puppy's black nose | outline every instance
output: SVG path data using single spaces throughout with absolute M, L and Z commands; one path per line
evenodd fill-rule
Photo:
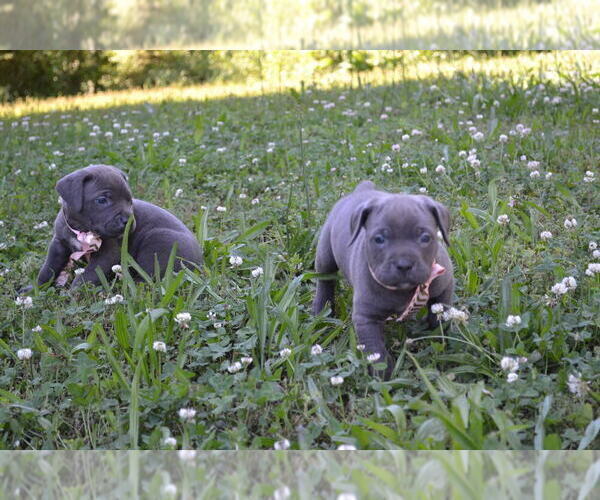
M 126 225 L 128 221 L 129 216 L 119 215 L 117 219 L 117 221 L 122 229 L 125 228 Z
M 413 267 L 414 263 L 414 262 L 408 259 L 404 258 L 400 258 L 395 263 L 397 270 L 404 272 L 408 271 Z

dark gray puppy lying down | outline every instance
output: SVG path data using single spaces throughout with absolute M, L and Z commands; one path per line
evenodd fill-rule
M 177 245 L 175 267 L 176 271 L 187 263 L 198 264 L 202 263 L 202 252 L 195 236 L 179 219 L 169 212 L 153 204 L 133 198 L 125 174 L 116 167 L 105 165 L 93 165 L 75 171 L 59 180 L 55 188 L 60 195 L 62 206 L 55 220 L 53 236 L 45 262 L 37 277 L 39 286 L 54 279 L 57 284 L 64 285 L 68 278 L 68 273 L 75 260 L 86 259 L 88 263 L 83 272 L 75 277 L 72 286 L 76 287 L 85 281 L 98 284 L 99 280 L 95 270 L 98 266 L 106 275 L 110 274 L 113 266 L 120 263 L 122 236 L 129 218 L 133 216 L 134 220 L 130 229 L 128 244 L 129 253 L 148 275 L 154 274 L 156 257 L 162 273 L 166 267 L 173 245 Z
M 438 303 L 450 304 L 454 287 L 453 268 L 445 247 L 436 237 L 439 228 L 444 240 L 448 245 L 449 213 L 446 207 L 426 196 L 389 193 L 377 190 L 371 181 L 362 181 L 355 191 L 339 200 L 332 209 L 320 233 L 317 249 L 315 266 L 318 273 L 333 273 L 340 270 L 353 288 L 353 301 L 352 320 L 360 342 L 368 353 L 380 355 L 378 362 L 386 363 L 385 378 L 389 377 L 393 368 L 393 361 L 384 344 L 384 322 L 392 316 L 401 321 L 426 304 L 429 310 L 428 319 L 431 328 L 437 326 L 437 318 L 430 310 L 431 305 Z M 333 306 L 335 280 L 320 279 L 318 283 L 312 313 L 319 314 L 328 302 Z

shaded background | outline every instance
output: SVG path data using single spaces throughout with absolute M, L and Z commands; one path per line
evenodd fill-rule
M 227 82 L 246 83 L 250 81 L 278 80 L 281 87 L 285 87 L 287 77 L 300 66 L 305 72 L 323 76 L 341 70 L 355 76 L 360 86 L 362 75 L 374 71 L 404 72 L 406 66 L 422 61 L 445 61 L 467 57 L 483 60 L 499 56 L 510 57 L 518 55 L 520 51 L 371 51 L 349 50 L 339 51 L 325 50 L 302 53 L 291 51 L 81 51 L 0 51 L 0 102 L 10 102 L 20 98 L 65 96 L 81 94 L 92 94 L 99 91 L 162 87 L 171 85 L 184 86 L 215 82 L 220 83 Z

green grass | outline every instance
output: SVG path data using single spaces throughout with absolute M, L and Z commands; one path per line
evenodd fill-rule
M 584 274 L 593 257 L 589 242 L 600 242 L 598 203 L 598 68 L 573 74 L 566 69 L 551 80 L 540 72 L 501 78 L 478 74 L 423 78 L 375 87 L 295 90 L 253 97 L 137 105 L 4 118 L 0 130 L 0 272 L 2 318 L 0 324 L 0 448 L 120 448 L 163 449 L 165 437 L 175 437 L 178 447 L 207 449 L 270 448 L 285 438 L 298 449 L 333 449 L 344 443 L 360 448 L 459 449 L 598 448 L 598 442 L 600 277 Z M 452 209 L 451 249 L 457 280 L 455 307 L 469 311 L 469 319 L 430 333 L 418 322 L 388 325 L 387 343 L 398 362 L 391 382 L 370 378 L 350 322 L 351 292 L 344 286 L 338 296 L 338 318 L 309 315 L 314 289 L 313 259 L 317 232 L 333 202 L 367 177 L 385 189 L 417 193 L 420 187 Z M 58 205 L 53 186 L 59 177 L 89 163 L 114 163 L 128 173 L 134 194 L 171 210 L 194 229 L 204 248 L 205 268 L 135 285 L 128 277 L 107 279 L 102 287 L 70 293 L 53 288 L 35 289 L 31 309 L 15 305 L 18 288 L 33 280 L 43 260 Z M 503 356 L 527 357 L 511 384 L 499 362 Z M 578 287 L 552 302 L 551 286 L 571 275 Z M 569 391 L 569 375 L 578 375 L 585 385 L 580 396 Z M 235 374 L 226 369 L 244 356 L 254 360 Z M 195 419 L 184 423 L 177 414 L 182 407 L 196 410 Z M 527 161 L 539 161 L 540 178 L 531 178 Z M 504 326 L 509 313 L 523 318 L 517 328 Z M 179 312 L 190 312 L 189 329 L 176 323 Z M 460 155 L 476 147 L 480 166 Z M 17 349 L 32 348 L 31 360 L 18 360 Z M 566 217 L 576 217 L 578 227 L 568 230 L 562 225 Z M 122 294 L 125 302 L 106 306 L 105 298 Z M 528 135 L 509 135 L 520 124 L 532 129 Z M 478 143 L 467 130 L 470 125 L 485 135 Z M 153 351 L 153 341 L 165 341 L 167 353 Z M 232 254 L 244 258 L 239 268 L 229 264 Z M 595 182 L 582 182 L 587 170 L 595 172 Z M 344 384 L 332 386 L 331 376 L 344 376 Z M 501 213 L 510 216 L 507 226 L 496 223 Z M 310 355 L 316 342 L 323 347 L 322 355 Z M 547 242 L 538 235 L 545 230 L 554 234 Z M 260 266 L 265 273 L 255 278 L 250 272 Z M 292 351 L 285 359 L 278 354 L 286 347 Z M 49 227 L 33 228 L 44 220 Z

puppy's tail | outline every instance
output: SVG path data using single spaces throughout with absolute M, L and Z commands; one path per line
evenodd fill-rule
M 363 181 L 355 188 L 355 192 L 359 192 L 364 191 L 377 189 L 375 185 L 372 181 L 366 180 L 364 181 Z

